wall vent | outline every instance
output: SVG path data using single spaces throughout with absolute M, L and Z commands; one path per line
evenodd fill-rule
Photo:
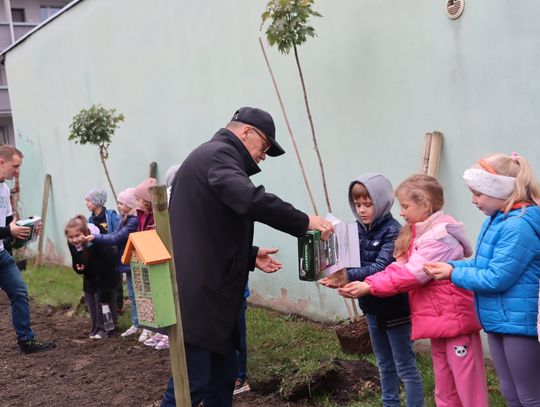
M 454 20 L 458 18 L 462 15 L 464 8 L 464 1 L 466 0 L 445 0 L 446 4 L 446 13 L 449 18 Z

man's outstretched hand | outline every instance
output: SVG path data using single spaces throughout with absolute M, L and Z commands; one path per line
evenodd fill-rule
M 282 268 L 282 263 L 270 256 L 270 255 L 278 252 L 279 248 L 259 248 L 255 264 L 257 268 L 267 273 L 274 273 Z

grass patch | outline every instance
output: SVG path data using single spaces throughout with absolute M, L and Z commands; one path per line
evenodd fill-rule
M 346 354 L 341 350 L 337 338 L 333 329 L 307 320 L 299 317 L 284 315 L 267 309 L 249 306 L 247 311 L 248 375 L 250 380 L 255 383 L 268 381 L 271 377 L 282 384 L 296 375 L 312 377 L 319 368 L 337 358 L 349 360 L 357 359 L 358 356 Z M 423 379 L 426 406 L 435 407 L 434 390 L 434 377 L 430 354 L 420 352 L 417 356 L 418 365 Z M 492 367 L 486 367 L 489 391 L 489 407 L 499 407 L 507 406 L 498 388 L 498 381 L 495 371 Z M 380 399 L 380 394 L 372 394 L 362 399 L 352 400 L 346 407 L 365 407 L 382 406 Z M 328 394 L 316 395 L 314 401 L 321 407 L 336 406 Z M 373 354 L 359 356 L 375 365 L 376 361 Z M 402 405 L 405 399 L 402 391 Z
M 29 266 L 27 270 L 23 272 L 23 276 L 27 283 L 30 296 L 40 305 L 50 305 L 54 307 L 70 307 L 76 309 L 81 297 L 82 291 L 82 277 L 74 272 L 71 268 L 60 266 L 45 266 L 38 268 L 34 266 Z
M 324 329 L 318 324 L 293 316 L 288 316 L 266 309 L 249 306 L 246 316 L 247 329 L 248 359 L 249 376 L 252 381 L 264 381 L 271 377 L 288 377 L 295 373 L 308 378 L 321 365 L 329 362 L 337 357 L 344 359 L 351 359 L 351 357 L 342 352 L 331 329 Z

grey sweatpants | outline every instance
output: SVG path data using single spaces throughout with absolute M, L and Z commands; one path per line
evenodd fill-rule
M 108 335 L 104 328 L 104 324 L 102 311 L 98 293 L 93 294 L 91 293 L 84 292 L 84 300 L 88 310 L 90 318 L 91 328 L 89 332 L 89 336 L 92 336 L 98 334 L 104 337 Z M 115 300 L 116 302 L 116 295 L 111 295 L 109 304 L 115 325 L 117 321 L 117 314 Z
M 540 344 L 537 337 L 533 337 L 490 333 L 488 336 L 488 341 L 491 354 L 499 379 L 501 391 L 507 402 L 509 407 L 540 407 Z

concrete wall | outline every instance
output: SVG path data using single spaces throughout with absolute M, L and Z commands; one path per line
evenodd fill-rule
M 141 0 L 96 0 L 80 2 L 7 54 L 6 62 L 17 143 L 26 153 L 22 177 L 22 203 L 24 214 L 40 214 L 43 174 L 51 173 L 53 184 L 46 235 L 53 255 L 68 261 L 62 230 L 65 222 L 73 214 L 86 212 L 83 197 L 90 188 L 108 186 L 95 148 L 67 142 L 69 122 L 76 113 L 94 103 L 119 109 L 126 117 L 111 146 L 109 163 L 112 177 L 118 190 L 135 185 L 147 176 L 149 162 L 157 161 L 161 180 L 169 165 L 181 162 L 188 153 L 226 123 L 236 108 L 245 105 L 261 106 L 275 115 L 278 138 L 289 154 L 262 163 L 263 172 L 252 179 L 310 213 L 310 205 L 257 39 L 265 1 L 232 0 L 225 2 L 163 0 L 151 3 Z M 442 1 L 420 0 L 411 3 L 386 0 L 319 0 L 315 8 L 325 16 L 313 22 L 319 36 L 299 48 L 335 215 L 347 221 L 352 219 L 345 196 L 349 180 L 365 171 L 383 171 L 395 184 L 418 169 L 425 131 L 440 130 L 445 136 L 439 176 L 447 190 L 447 211 L 464 221 L 473 239 L 484 216 L 470 204 L 470 197 L 461 180 L 461 172 L 485 153 L 517 151 L 528 157 L 539 172 L 540 86 L 540 27 L 535 20 L 540 11 L 539 1 L 497 2 L 482 0 L 468 1 L 463 17 L 453 22 L 446 17 Z M 316 318 L 329 319 L 346 315 L 342 300 L 333 291 L 298 281 L 296 266 L 296 240 L 259 224 L 256 233 L 256 244 L 279 247 L 284 270 L 271 277 L 256 270 L 250 277 L 253 301 Z M 293 56 L 268 52 L 321 209 L 324 201 Z

